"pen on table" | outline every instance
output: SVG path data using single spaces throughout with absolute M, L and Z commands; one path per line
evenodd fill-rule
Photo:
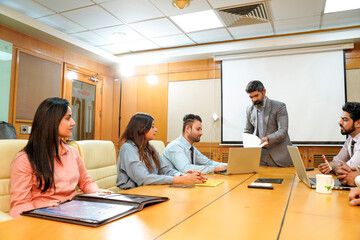
M 330 171 L 332 171 L 332 167 L 331 166 L 327 160 L 325 156 L 326 155 L 322 155 L 323 158 L 325 162 L 329 167 Z

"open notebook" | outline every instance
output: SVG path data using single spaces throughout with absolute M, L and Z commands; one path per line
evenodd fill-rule
M 169 200 L 169 198 L 165 197 L 150 196 L 142 195 L 122 194 L 112 193 L 110 194 L 98 193 L 92 194 L 82 194 L 76 195 L 73 199 L 54 207 L 47 207 L 35 209 L 23 212 L 21 215 L 41 218 L 89 226 L 93 227 L 97 227 L 128 215 L 138 211 L 141 211 L 145 206 L 162 202 Z

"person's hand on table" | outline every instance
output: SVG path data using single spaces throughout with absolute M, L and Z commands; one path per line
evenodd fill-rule
M 350 191 L 348 198 L 351 205 L 360 205 L 360 189 L 358 188 L 352 188 Z

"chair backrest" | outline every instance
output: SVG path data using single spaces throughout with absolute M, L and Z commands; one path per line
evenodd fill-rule
M 27 143 L 27 140 L 11 139 L 2 139 L 0 142 L 0 212 L 8 213 L 10 209 L 10 186 L 11 164 L 16 154 L 24 148 Z M 1 215 L 0 220 L 1 222 Z
M 150 140 L 149 142 L 159 153 L 161 157 L 162 155 L 162 154 L 165 148 L 165 146 L 164 142 L 163 142 L 159 140 Z
M 74 141 L 69 144 L 77 149 L 84 162 L 86 168 L 89 174 L 101 189 L 108 189 L 117 193 L 120 189 L 116 187 L 116 179 L 117 175 L 116 170 L 117 169 L 116 162 L 116 153 L 114 144 L 110 141 L 96 140 L 85 140 L 81 141 Z

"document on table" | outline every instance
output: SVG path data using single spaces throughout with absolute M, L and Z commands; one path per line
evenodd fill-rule
M 218 179 L 218 181 L 214 180 L 208 180 L 204 183 L 194 184 L 197 186 L 206 186 L 213 187 L 217 186 L 222 183 L 223 183 L 223 181 L 219 181 Z

